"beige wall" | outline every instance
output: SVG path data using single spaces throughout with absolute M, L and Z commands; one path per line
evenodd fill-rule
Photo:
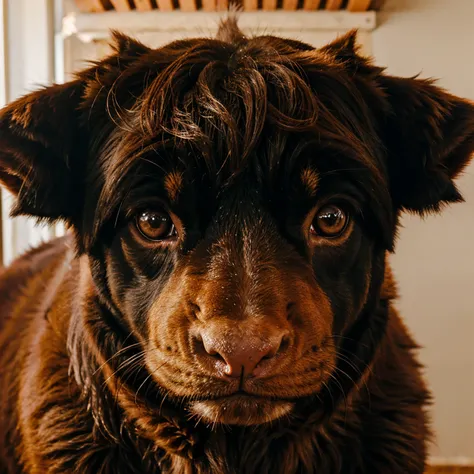
M 427 367 L 426 375 L 436 397 L 433 415 L 437 436 L 437 445 L 433 450 L 433 455 L 446 457 L 467 456 L 474 457 L 474 165 L 467 172 L 459 184 L 468 202 L 446 210 L 442 217 L 430 217 L 423 222 L 415 217 L 405 217 L 396 253 L 392 259 L 400 287 L 399 307 L 417 338 L 424 347 L 420 355 Z M 372 50 L 379 64 L 387 66 L 390 73 L 410 76 L 421 71 L 423 76 L 440 77 L 440 84 L 457 94 L 474 99 L 474 0 L 387 0 L 385 12 L 380 14 L 380 25 L 373 33 L 371 46 L 368 34 L 364 34 L 366 50 Z M 91 58 L 103 52 L 102 44 L 80 45 L 76 43 L 74 53 L 66 63 L 67 72 L 78 67 L 84 57 Z M 18 9 L 32 0 L 8 0 L 12 7 Z M 319 38 L 302 38 L 318 45 L 323 39 Z M 23 86 L 23 82 L 13 81 L 16 86 Z
M 433 448 L 433 455 L 445 457 L 469 456 L 474 459 L 474 165 L 470 165 L 459 183 L 467 202 L 446 209 L 441 217 L 430 217 L 423 221 L 413 216 L 406 216 L 392 263 L 400 285 L 399 308 L 419 342 L 424 346 L 420 356 L 426 365 L 427 378 L 435 396 L 433 415 L 438 444 Z M 390 73 L 408 76 L 421 72 L 423 77 L 437 77 L 441 85 L 456 94 L 474 99 L 474 0 L 387 0 L 385 12 L 380 15 L 380 25 L 373 33 L 372 49 L 378 63 L 387 66 Z

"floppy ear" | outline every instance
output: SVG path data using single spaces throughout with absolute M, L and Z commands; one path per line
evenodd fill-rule
M 81 191 L 78 185 L 82 173 L 79 169 L 78 162 L 85 158 L 87 146 L 87 136 L 80 124 L 79 107 L 84 84 L 78 80 L 62 85 L 52 86 L 27 95 L 10 104 L 0 112 L 0 180 L 16 198 L 12 212 L 13 216 L 25 214 L 52 220 L 61 219 L 68 220 L 78 209 L 81 198 Z
M 320 49 L 322 53 L 330 55 L 332 59 L 344 65 L 346 70 L 356 78 L 360 78 L 378 90 L 377 100 L 368 103 L 381 123 L 379 128 L 387 153 L 387 165 L 390 182 L 391 195 L 396 209 L 405 209 L 421 213 L 438 210 L 443 203 L 460 201 L 462 198 L 453 181 L 469 161 L 474 150 L 474 103 L 453 96 L 433 85 L 433 81 L 414 78 L 401 78 L 383 74 L 383 69 L 373 65 L 371 59 L 359 55 L 355 29 L 353 30 Z M 378 111 L 376 102 L 382 98 L 384 104 Z M 380 90 L 384 96 L 380 98 Z
M 107 128 L 108 117 L 104 96 L 125 67 L 150 50 L 140 43 L 118 33 L 114 33 L 114 53 L 78 75 L 77 80 L 61 85 L 54 85 L 29 94 L 13 102 L 0 111 L 0 181 L 17 198 L 11 212 L 12 216 L 29 215 L 52 221 L 60 219 L 78 227 L 82 212 L 85 177 L 90 142 L 99 131 Z
M 396 207 L 421 213 L 438 210 L 443 203 L 463 201 L 453 181 L 468 163 L 474 150 L 474 104 L 449 94 L 432 84 L 432 81 L 413 78 L 402 78 L 387 76 L 380 76 L 379 81 L 385 92 L 390 105 L 383 131 L 385 144 L 388 154 L 388 168 L 392 198 Z

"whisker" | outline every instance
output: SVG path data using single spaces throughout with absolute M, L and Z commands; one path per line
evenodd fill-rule
M 149 374 L 138 388 L 135 393 L 135 404 L 137 404 L 137 400 L 139 392 L 143 385 L 159 370 L 166 364 L 166 361 L 159 366 L 153 369 L 153 371 Z
M 363 384 L 367 393 L 369 401 L 369 408 L 371 405 L 371 393 L 368 385 L 366 380 L 364 379 L 364 375 L 360 370 L 358 371 L 361 377 L 362 384 Z M 340 368 L 336 366 L 335 370 L 341 373 L 347 377 L 348 377 L 355 386 L 357 386 L 357 383 L 344 371 Z
M 121 354 L 126 351 L 130 349 L 141 345 L 142 344 L 138 342 L 125 347 L 124 347 L 116 352 L 95 370 L 92 375 L 96 374 L 103 369 L 103 367 L 113 360 L 113 359 Z M 131 332 L 127 337 L 124 342 L 133 334 Z
M 334 370 L 335 372 L 337 368 L 335 365 L 332 369 L 333 372 L 330 373 L 330 377 L 338 386 L 340 390 L 344 400 L 344 404 L 345 408 L 344 413 L 344 424 L 346 424 L 347 418 L 347 413 L 348 407 L 347 398 L 342 385 L 335 375 L 334 374 Z
M 140 351 L 140 352 L 127 359 L 121 363 L 119 365 L 116 370 L 113 371 L 111 375 L 110 375 L 104 380 L 103 385 L 104 387 L 110 379 L 116 375 L 122 370 L 129 365 L 134 363 L 144 355 L 144 351 Z

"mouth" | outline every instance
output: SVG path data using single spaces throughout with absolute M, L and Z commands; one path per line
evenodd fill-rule
M 263 424 L 273 421 L 290 413 L 294 405 L 292 401 L 273 399 L 250 395 L 243 392 L 239 392 L 232 395 L 215 399 L 201 400 L 193 402 L 189 406 L 190 412 L 199 419 L 212 423 L 247 426 Z

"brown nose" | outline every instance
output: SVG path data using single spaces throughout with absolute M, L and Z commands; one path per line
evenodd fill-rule
M 286 344 L 286 338 L 283 332 L 278 331 L 272 335 L 268 335 L 263 338 L 255 334 L 241 335 L 232 335 L 227 333 L 225 336 L 214 336 L 211 331 L 203 331 L 200 334 L 205 352 L 209 355 L 220 360 L 224 367 L 223 371 L 226 376 L 233 377 L 249 376 L 254 374 L 258 365 L 264 361 L 273 359 L 282 349 Z

